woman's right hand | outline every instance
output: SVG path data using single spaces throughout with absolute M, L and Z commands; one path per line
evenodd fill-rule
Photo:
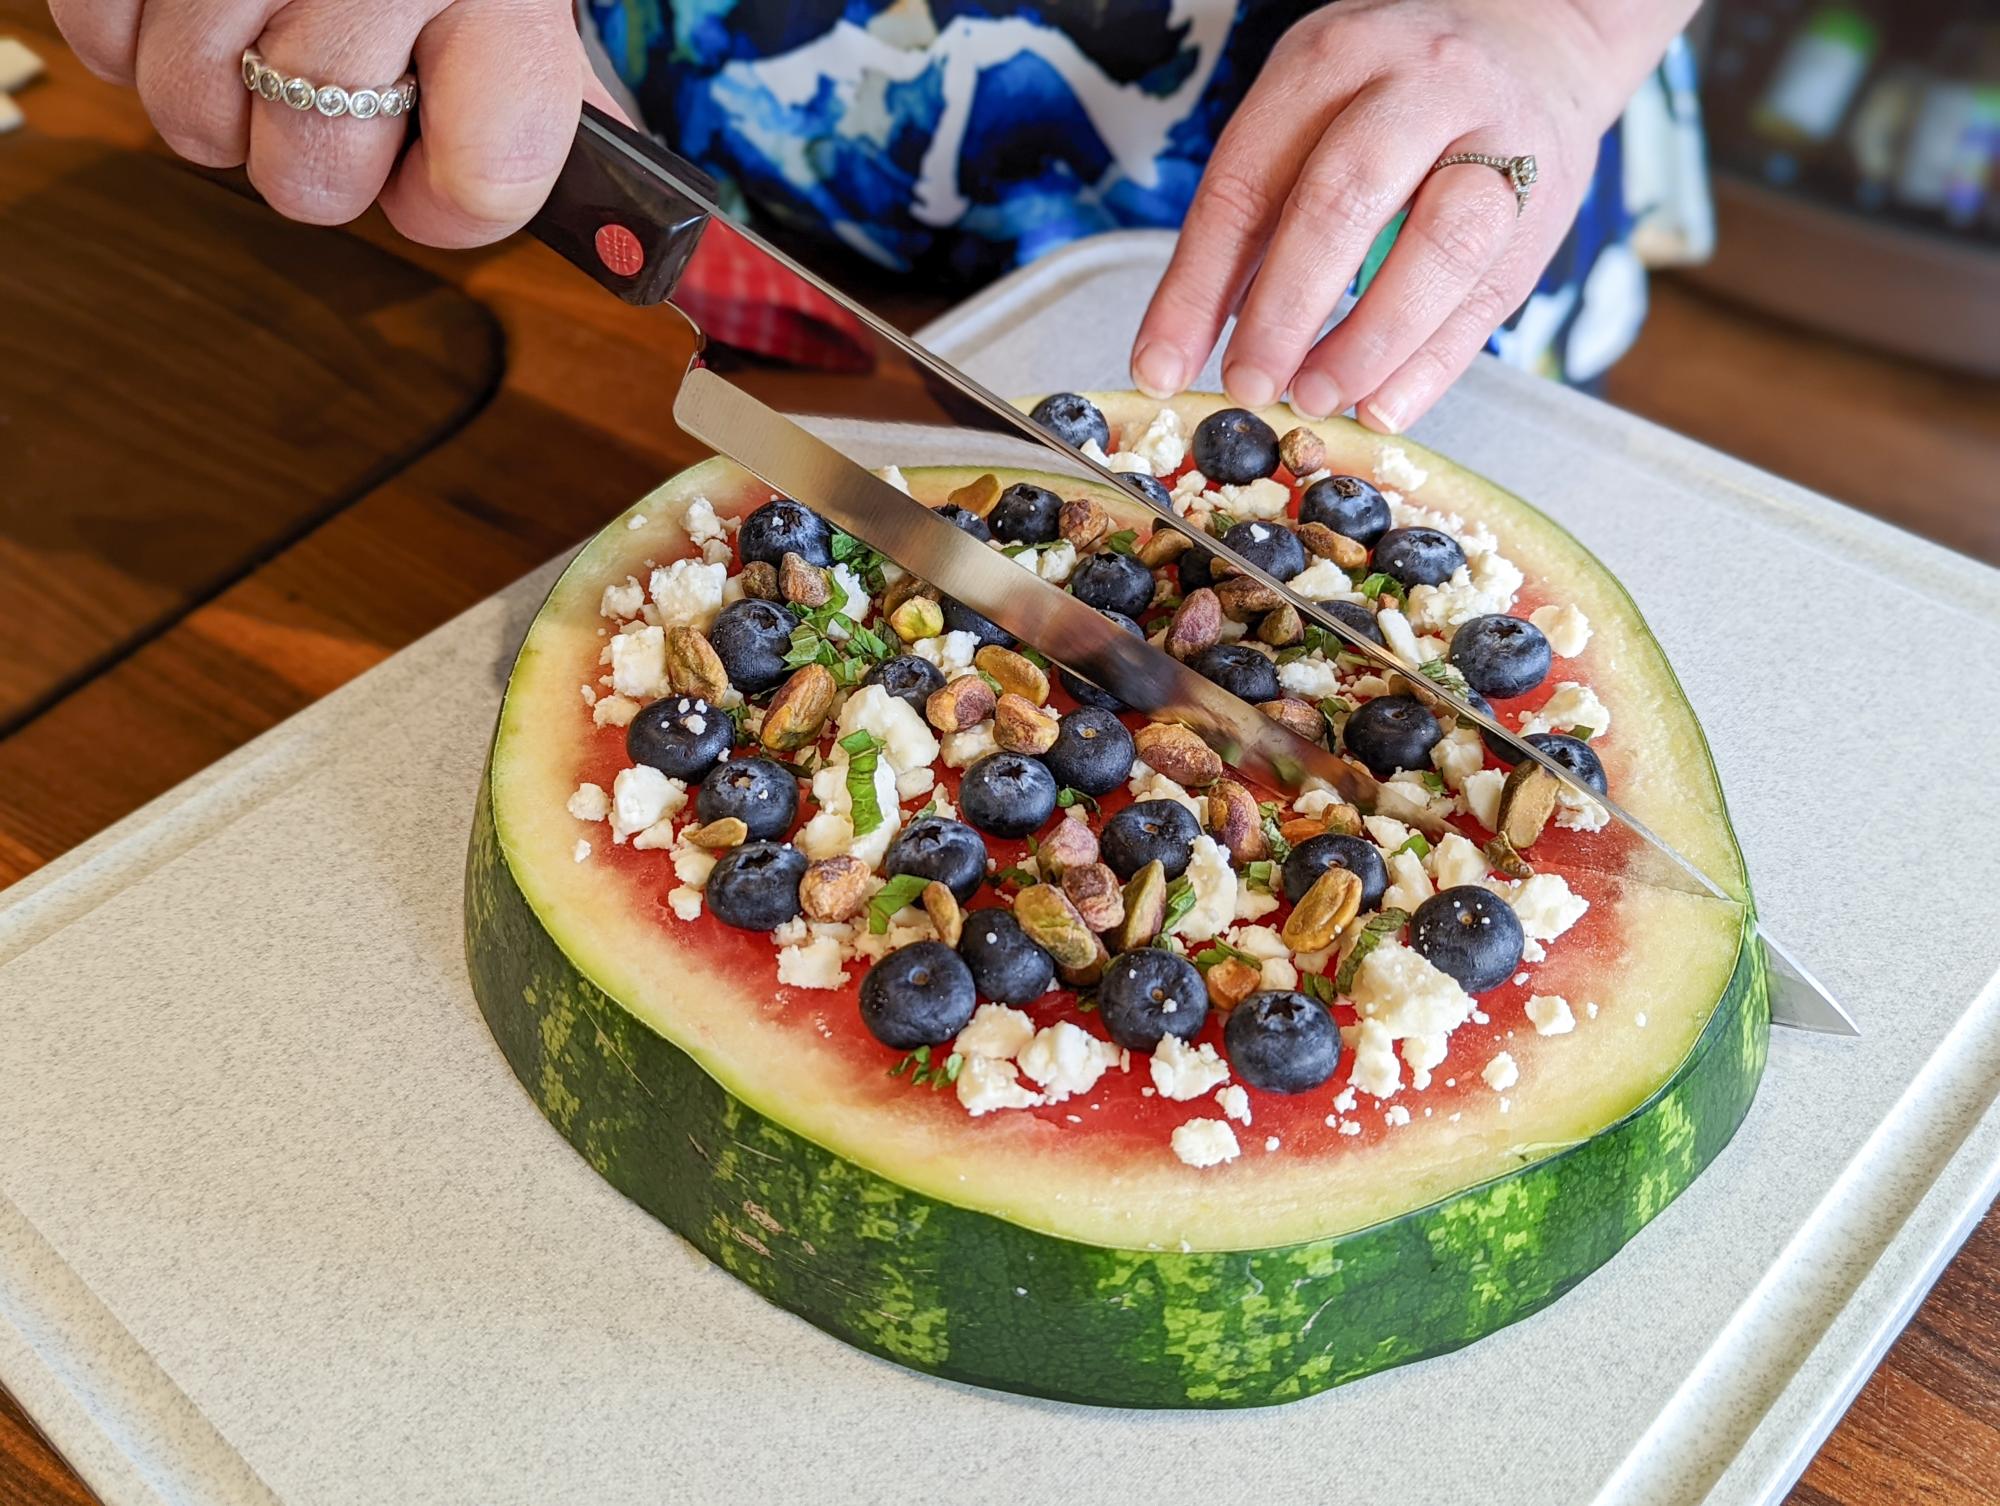
M 427 244 L 458 248 L 497 240 L 522 226 L 544 203 L 574 139 L 582 99 L 617 112 L 590 69 L 566 0 L 53 0 L 53 16 L 84 65 L 108 81 L 135 86 L 159 134 L 184 158 L 213 168 L 246 165 L 251 182 L 272 206 L 292 219 L 319 224 L 345 223 L 378 201 L 398 231 Z M 285 74 L 354 89 L 387 85 L 415 68 L 423 133 L 411 144 L 402 118 L 328 118 L 255 96 L 241 82 L 242 53 L 251 47 Z

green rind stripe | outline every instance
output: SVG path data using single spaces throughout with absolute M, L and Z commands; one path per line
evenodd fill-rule
M 1769 1026 L 1765 982 L 1747 911 L 1733 979 L 1685 1064 L 1647 1103 L 1596 1137 L 1434 1205 L 1352 1234 L 1264 1251 L 1216 1253 L 1109 1249 L 1060 1239 L 919 1194 L 833 1155 L 745 1105 L 586 978 L 542 925 L 514 880 L 498 840 L 489 789 L 482 788 L 467 867 L 467 954 L 477 999 L 502 1050 L 540 1109 L 607 1180 L 770 1300 L 854 1345 L 936 1375 L 1055 1399 L 1135 1407 L 1234 1407 L 1282 1403 L 1400 1364 L 1451 1351 L 1541 1309 L 1601 1265 L 1707 1167 L 1746 1114 L 1765 1060 Z

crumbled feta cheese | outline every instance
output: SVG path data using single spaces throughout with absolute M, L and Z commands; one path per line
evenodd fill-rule
M 1498 769 L 1483 769 L 1468 776 L 1463 782 L 1462 793 L 1474 819 L 1489 831 L 1497 831 L 1499 804 L 1506 775 Z
M 1162 1096 L 1178 1101 L 1191 1100 L 1228 1081 L 1229 1067 L 1208 1042 L 1192 1047 L 1175 1035 L 1163 1035 L 1151 1058 L 1150 1075 L 1154 1086 Z
M 1105 458 L 1103 463 L 1112 471 L 1122 474 L 1134 473 L 1148 475 L 1154 474 L 1151 462 L 1144 457 L 1130 452 L 1121 450 L 1115 451 Z
M 1377 622 L 1390 651 L 1405 663 L 1415 666 L 1427 662 L 1423 649 L 1418 643 L 1408 618 L 1398 609 L 1392 607 L 1380 610 L 1377 614 Z
M 1041 1096 L 1018 1082 L 1018 1070 L 1012 1061 L 987 1057 L 968 1057 L 963 1059 L 955 1085 L 957 1097 L 969 1114 L 975 1117 L 998 1110 L 1033 1107 L 1043 1102 Z
M 884 744 L 882 755 L 900 775 L 921 769 L 928 774 L 940 751 L 939 741 L 920 715 L 907 703 L 878 684 L 861 686 L 848 697 L 837 718 L 837 734 L 842 739 L 858 731 L 867 731 Z
M 1114 1043 L 1090 1035 L 1072 1022 L 1064 1021 L 1036 1032 L 1031 1042 L 1017 1054 L 1021 1071 L 1042 1086 L 1045 1101 L 1054 1104 L 1090 1090 L 1106 1070 L 1119 1062 L 1120 1050 Z
M 649 765 L 632 765 L 621 771 L 614 780 L 610 803 L 610 815 L 614 841 L 622 843 L 633 833 L 643 830 L 679 812 L 687 803 L 687 787 L 684 782 L 670 778 Z
M 1429 1086 L 1433 1069 L 1443 1061 L 1448 1051 L 1448 1036 L 1442 1033 L 1427 1035 L 1413 1035 L 1403 1039 L 1400 1048 L 1404 1061 L 1411 1067 L 1413 1087 L 1419 1091 Z
M 905 475 L 898 466 L 889 465 L 876 472 L 877 476 L 905 495 L 912 495 Z
M 1256 920 L 1275 911 L 1280 905 L 1277 897 L 1265 891 L 1252 888 L 1246 883 L 1239 883 L 1234 918 L 1238 920 Z
M 1288 510 L 1291 499 L 1290 488 L 1269 477 L 1256 479 L 1243 485 L 1223 485 L 1216 489 L 1222 509 L 1241 519 L 1252 520 L 1280 519 Z
M 1187 434 L 1179 413 L 1173 407 L 1162 407 L 1141 432 L 1136 424 L 1127 427 L 1120 439 L 1121 450 L 1147 461 L 1151 474 L 1165 476 L 1177 470 L 1187 456 Z
M 836 606 L 830 595 L 829 605 L 835 605 L 835 609 L 858 624 L 864 622 L 872 610 L 873 603 L 865 584 L 849 566 L 843 563 L 835 563 L 827 573 L 832 592 L 838 593 L 839 599 Z M 836 640 L 844 640 L 847 635 L 845 628 L 829 625 L 827 635 Z
M 1393 1105 L 1384 1113 L 1384 1122 L 1391 1127 L 1400 1127 L 1407 1126 L 1410 1122 L 1411 1117 L 1407 1108 L 1402 1105 Z
M 1414 950 L 1387 939 L 1368 954 L 1355 972 L 1351 993 L 1363 1021 L 1378 1024 L 1390 1039 L 1447 1034 L 1468 1019 L 1474 1004 L 1458 983 Z
M 1391 817 L 1371 814 L 1362 817 L 1363 827 L 1368 836 L 1385 854 L 1395 852 L 1408 842 L 1412 832 L 1409 826 Z
M 1354 591 L 1350 576 L 1330 559 L 1314 558 L 1304 570 L 1290 578 L 1287 583 L 1296 593 L 1311 601 L 1360 599 Z
M 1214 1096 L 1226 1119 L 1233 1119 L 1247 1126 L 1252 1122 L 1251 1108 L 1245 1091 L 1240 1085 L 1231 1084 L 1218 1090 Z
M 1214 938 L 1235 919 L 1238 882 L 1225 851 L 1210 837 L 1204 834 L 1195 839 L 1186 873 L 1196 896 L 1194 905 L 1173 928 L 1173 933 L 1192 943 Z
M 721 609 L 724 585 L 727 578 L 726 567 L 720 563 L 683 559 L 653 571 L 650 578 L 650 594 L 662 627 L 691 626 L 707 631 Z
M 1378 482 L 1382 485 L 1393 487 L 1406 493 L 1420 489 L 1428 478 L 1428 472 L 1413 462 L 1401 446 L 1390 445 L 1383 448 L 1377 457 L 1375 471 Z
M 1236 1138 L 1226 1121 L 1206 1118 L 1196 1118 L 1176 1127 L 1171 1134 L 1172 1149 L 1179 1159 L 1192 1167 L 1204 1168 L 1236 1159 L 1241 1151 Z
M 1587 616 L 1578 608 L 1568 605 L 1547 604 L 1534 610 L 1528 620 L 1545 635 L 1553 652 L 1559 657 L 1573 658 L 1581 654 L 1588 645 L 1592 632 Z
M 1525 1013 L 1540 1035 L 1548 1036 L 1569 1033 L 1575 1029 L 1575 1018 L 1567 1000 L 1563 997 L 1536 994 L 1528 999 Z
M 1510 1053 L 1503 1051 L 1493 1057 L 1481 1071 L 1482 1078 L 1495 1092 L 1501 1092 L 1515 1085 L 1519 1078 L 1518 1068 Z
M 941 743 L 941 757 L 947 768 L 964 769 L 984 756 L 999 750 L 995 735 L 994 722 L 989 718 L 966 730 L 946 734 Z
M 976 637 L 968 631 L 956 631 L 917 640 L 910 646 L 911 652 L 938 667 L 948 681 L 968 671 L 978 647 Z
M 1591 689 L 1576 682 L 1566 681 L 1558 684 L 1556 690 L 1539 711 L 1521 714 L 1521 731 L 1524 736 L 1540 732 L 1566 732 L 1573 726 L 1589 727 L 1594 736 L 1601 736 L 1610 728 L 1611 714 Z
M 1339 674 L 1333 663 L 1315 653 L 1277 666 L 1277 677 L 1282 688 L 1287 694 L 1313 701 L 1340 695 L 1342 688 Z
M 883 819 L 870 831 L 859 836 L 854 833 L 846 754 L 835 746 L 835 760 L 814 773 L 811 792 L 820 809 L 797 834 L 796 845 L 813 861 L 844 854 L 857 857 L 872 870 L 879 868 L 889 845 L 902 827 L 902 814 L 896 790 L 896 772 L 886 759 L 877 761 L 872 777 L 875 800 Z
M 1421 860 L 1414 852 L 1404 851 L 1390 855 L 1387 865 L 1391 883 L 1382 898 L 1381 907 L 1385 909 L 1397 909 L 1412 913 L 1435 893 Z
M 1264 1148 L 1267 1153 L 1275 1153 L 1280 1147 L 1281 1142 L 1280 1137 L 1274 1135 L 1265 1137 Z
M 1345 1115 L 1353 1111 L 1356 1101 L 1356 1087 L 1351 1083 L 1334 1098 L 1333 1106 L 1337 1114 Z
M 668 690 L 665 665 L 664 632 L 657 626 L 645 626 L 634 632 L 620 633 L 609 640 L 612 688 L 619 694 L 645 702 L 665 695 Z
M 1229 945 L 1260 961 L 1289 959 L 1293 955 L 1276 928 L 1260 925 L 1247 925 L 1236 928 L 1225 938 Z
M 1065 540 L 1022 558 L 1031 562 L 1040 578 L 1051 583 L 1061 584 L 1067 581 L 1078 563 L 1078 551 L 1069 541 Z
M 1030 1016 L 1024 1012 L 1006 1005 L 988 1002 L 980 1004 L 953 1044 L 952 1049 L 964 1056 L 1011 1059 L 1019 1055 L 1035 1037 L 1036 1028 Z M 967 922 L 975 927 L 979 922 L 975 913 Z
M 1182 473 L 1170 491 L 1170 502 L 1177 515 L 1185 517 L 1199 504 L 1206 493 L 1208 479 L 1197 469 L 1192 468 Z
M 698 546 L 726 539 L 727 530 L 706 497 L 698 496 L 688 506 L 681 522 L 691 542 Z
M 667 902 L 673 913 L 683 921 L 692 921 L 700 917 L 702 909 L 702 896 L 699 890 L 684 886 L 678 886 L 668 892 Z
M 1469 726 L 1458 726 L 1432 747 L 1431 762 L 1451 790 L 1462 789 L 1466 779 L 1484 767 L 1486 749 L 1477 729 Z
M 585 861 L 591 856 L 592 848 L 589 840 L 578 838 L 572 852 L 573 862 L 580 863 Z
M 1189 810 L 1196 818 L 1198 823 L 1205 821 L 1207 808 L 1205 800 L 1198 799 L 1171 778 L 1152 769 L 1141 761 L 1135 761 L 1128 788 L 1135 801 L 1161 799 L 1172 800 Z
M 1479 550 L 1472 535 L 1462 539 L 1468 555 L 1468 569 L 1470 581 L 1486 601 L 1495 605 L 1495 609 L 1502 611 L 1511 608 L 1525 579 L 1523 572 L 1509 560 L 1492 549 Z
M 1301 815 L 1309 817 L 1319 817 L 1332 807 L 1343 803 L 1339 795 L 1327 788 L 1306 789 L 1293 803 L 1294 810 Z
M 1519 881 L 1491 881 L 1488 886 L 1508 901 L 1520 920 L 1525 938 L 1539 942 L 1554 941 L 1568 931 L 1589 909 L 1589 901 L 1571 891 L 1566 879 L 1558 874 L 1542 872 Z
M 930 793 L 936 787 L 935 771 L 928 767 L 918 767 L 899 774 L 897 778 L 897 792 L 899 801 L 906 803 L 920 798 Z
M 1610 822 L 1609 810 L 1601 803 L 1587 795 L 1564 785 L 1557 789 L 1557 807 L 1554 818 L 1557 826 L 1566 829 L 1588 831 L 1600 830 Z
M 843 949 L 837 940 L 823 938 L 783 947 L 778 953 L 777 978 L 780 984 L 806 989 L 833 990 L 845 986 L 846 976 L 842 966 Z
M 780 925 L 768 934 L 773 946 L 782 947 L 804 943 L 808 935 L 808 924 L 803 916 L 798 916 Z
M 1289 959 L 1268 959 L 1261 964 L 1260 977 L 1260 988 L 1269 991 L 1290 991 L 1297 987 L 1300 975 L 1297 966 Z
M 647 526 L 648 518 L 643 514 L 634 514 L 627 521 L 626 527 L 631 531 L 637 531 Z
M 704 888 L 717 859 L 717 855 L 682 841 L 672 849 L 671 860 L 680 883 L 690 889 L 697 890 Z
M 632 618 L 638 615 L 645 602 L 645 590 L 634 577 L 628 576 L 622 585 L 610 585 L 605 587 L 600 599 L 600 614 L 608 618 L 619 620 Z
M 1380 1100 L 1393 1096 L 1401 1087 L 1401 1073 L 1390 1034 L 1377 1019 L 1363 1019 L 1357 1032 L 1350 1081 L 1352 1085 Z
M 588 822 L 604 821 L 610 812 L 610 801 L 605 790 L 597 784 L 585 782 L 580 784 L 574 793 L 570 796 L 566 806 L 568 813 L 577 819 Z
M 640 701 L 616 694 L 600 698 L 593 707 L 593 722 L 596 726 L 622 728 L 628 725 L 641 708 Z
M 1481 883 L 1489 871 L 1487 860 L 1478 846 L 1456 831 L 1447 834 L 1432 848 L 1429 860 L 1431 872 L 1436 886 L 1441 889 Z

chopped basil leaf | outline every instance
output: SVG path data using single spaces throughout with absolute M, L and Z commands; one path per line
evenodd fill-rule
M 1057 807 L 1070 808 L 1080 805 L 1093 814 L 1099 813 L 1099 802 L 1094 797 L 1080 790 L 1065 786 L 1059 792 L 1057 799 Z
M 997 695 L 1004 693 L 1004 688 L 1001 682 L 994 676 L 983 669 L 975 668 L 975 672 L 988 686 Z
M 1590 741 L 1596 734 L 1597 728 L 1581 725 L 1566 728 L 1565 735 L 1586 742 Z
M 1274 882 L 1276 865 L 1271 860 L 1259 860 L 1246 865 L 1244 871 L 1244 882 L 1251 888 L 1267 893 L 1275 893 Z
M 1043 654 L 1029 646 L 1017 644 L 1013 651 L 1045 671 L 1051 668 L 1051 661 Z
M 1261 829 L 1273 861 L 1281 864 L 1288 858 L 1292 850 L 1292 844 L 1280 834 L 1278 817 L 1279 807 L 1275 802 L 1264 802 L 1259 805 Z
M 1419 772 L 1419 779 L 1423 786 L 1433 794 L 1443 794 L 1446 787 L 1442 774 L 1434 770 Z
M 1166 892 L 1164 913 L 1160 933 L 1165 935 L 1194 908 L 1197 898 L 1192 881 L 1184 875 L 1172 881 Z
M 1407 852 L 1413 853 L 1420 859 L 1428 856 L 1431 850 L 1431 845 L 1421 832 L 1413 832 L 1409 838 L 1395 850 L 1392 856 Z
M 1221 941 L 1216 941 L 1202 951 L 1193 955 L 1191 960 L 1204 972 L 1226 960 L 1238 961 L 1261 971 L 1262 959 Z
M 1135 551 L 1137 535 L 1135 529 L 1123 529 L 1109 535 L 1104 541 L 1104 546 L 1113 553 L 1124 555 L 1132 555 Z
M 1408 912 L 1393 908 L 1384 910 L 1369 919 L 1346 958 L 1340 964 L 1334 985 L 1340 993 L 1347 993 L 1351 988 L 1355 974 L 1364 959 L 1386 939 L 1393 937 L 1410 921 Z
M 929 880 L 915 873 L 894 876 L 871 899 L 869 905 L 869 929 L 872 934 L 880 935 L 887 934 L 892 917 L 918 899 Z
M 1419 674 L 1462 698 L 1470 698 L 1471 690 L 1462 673 L 1454 666 L 1441 659 L 1433 659 L 1419 666 Z
M 845 780 L 850 800 L 850 821 L 855 837 L 864 836 L 878 829 L 884 818 L 875 788 L 875 776 L 880 751 L 886 744 L 864 728 L 839 740 L 839 746 L 850 755 Z
M 1338 991 L 1333 982 L 1322 975 L 1308 973 L 1301 976 L 1301 991 L 1329 1007 L 1337 1001 Z
M 1387 593 L 1400 603 L 1407 600 L 1406 588 L 1393 577 L 1381 572 L 1377 572 L 1368 576 L 1357 585 L 1356 590 L 1362 595 L 1372 600 Z
M 1001 889 L 1010 883 L 1020 886 L 1032 885 L 1039 881 L 1036 875 L 1020 867 L 1009 867 L 988 875 L 986 882 L 995 889 Z

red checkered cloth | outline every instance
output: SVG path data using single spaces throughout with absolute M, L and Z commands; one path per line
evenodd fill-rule
M 710 340 L 783 365 L 839 372 L 861 372 L 871 370 L 873 341 L 861 323 L 805 280 L 748 242 L 725 221 L 712 219 L 678 286 L 673 299 Z

